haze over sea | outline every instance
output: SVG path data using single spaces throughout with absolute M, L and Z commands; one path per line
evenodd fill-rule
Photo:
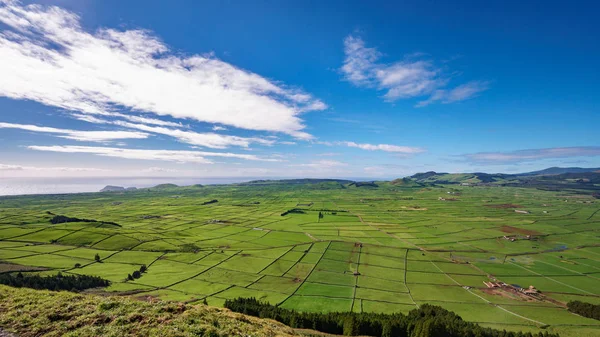
M 225 184 L 252 180 L 252 178 L 198 178 L 156 177 L 134 178 L 114 177 L 92 178 L 60 178 L 56 179 L 50 178 L 6 178 L 0 177 L 0 196 L 11 195 L 36 194 L 53 194 L 70 193 L 97 192 L 107 185 L 142 188 L 149 187 L 164 183 L 171 183 L 183 186 L 197 184 Z
M 81 193 L 90 192 L 98 192 L 103 188 L 108 185 L 127 187 L 145 188 L 155 186 L 159 184 L 170 183 L 182 186 L 187 186 L 195 184 L 211 185 L 216 184 L 226 184 L 237 183 L 270 178 L 260 177 L 187 177 L 183 178 L 179 177 L 109 177 L 73 178 L 30 178 L 0 177 L 0 196 L 14 195 L 41 194 Z M 369 181 L 374 179 L 362 178 L 340 178 L 344 179 L 358 181 Z M 274 179 L 287 179 L 285 178 L 271 178 Z

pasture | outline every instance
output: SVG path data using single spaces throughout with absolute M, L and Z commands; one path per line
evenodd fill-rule
M 131 192 L 9 197 L 0 197 L 0 273 L 21 270 L 33 273 L 83 274 L 103 277 L 113 283 L 105 291 L 145 298 L 152 297 L 192 303 L 206 300 L 210 305 L 221 306 L 225 300 L 240 297 L 254 297 L 287 308 L 304 311 L 407 312 L 424 303 L 439 305 L 481 325 L 514 330 L 537 331 L 542 328 L 567 336 L 600 335 L 600 322 L 569 313 L 564 306 L 570 299 L 600 303 L 600 202 L 572 191 L 552 191 L 507 187 L 434 186 L 397 186 L 381 181 L 378 188 L 345 186 L 330 182 L 311 184 L 261 184 L 145 189 Z M 50 220 L 57 215 L 98 221 L 51 224 Z M 541 293 L 526 297 L 516 287 L 534 287 Z M 143 265 L 148 268 L 139 279 L 128 280 L 128 276 Z M 507 283 L 510 287 L 489 288 L 483 282 Z

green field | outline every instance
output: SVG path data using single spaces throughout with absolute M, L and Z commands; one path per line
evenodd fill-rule
M 150 189 L 121 193 L 4 197 L 0 199 L 0 272 L 14 271 L 20 265 L 29 272 L 85 274 L 104 277 L 113 283 L 106 291 L 194 303 L 206 300 L 211 305 L 220 306 L 225 300 L 240 297 L 256 297 L 282 307 L 304 311 L 406 312 L 424 303 L 440 305 L 482 325 L 510 330 L 537 331 L 541 328 L 567 336 L 600 336 L 600 322 L 571 314 L 563 306 L 569 299 L 600 303 L 600 201 L 576 191 L 547 191 L 515 187 L 395 185 L 380 181 L 377 188 L 348 186 L 335 182 L 298 184 L 272 183 Z M 544 295 L 531 297 L 498 290 L 489 290 L 483 282 L 491 280 L 524 287 L 534 286 Z M 99 221 L 50 224 L 54 215 Z M 144 265 L 149 269 L 138 279 L 127 281 L 127 276 Z M 219 202 L 202 205 L 213 198 Z

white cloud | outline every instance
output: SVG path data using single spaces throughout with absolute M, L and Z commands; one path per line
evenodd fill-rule
M 101 29 L 95 32 L 87 32 L 80 25 L 80 17 L 61 8 L 36 5 L 21 6 L 17 1 L 0 1 L 0 22 L 10 28 L 0 32 L 0 95 L 15 99 L 33 100 L 43 104 L 88 114 L 109 114 L 121 109 L 189 119 L 253 130 L 282 132 L 298 138 L 308 139 L 312 136 L 303 131 L 304 125 L 298 115 L 304 111 L 325 109 L 327 105 L 308 94 L 288 87 L 209 56 L 196 55 L 185 57 L 176 55 L 162 42 L 147 31 L 139 30 L 118 31 L 111 29 Z M 174 126 L 141 120 L 130 120 L 138 123 Z
M 161 134 L 173 137 L 184 143 L 197 146 L 202 146 L 217 149 L 224 149 L 230 146 L 238 146 L 247 148 L 251 143 L 255 143 L 263 145 L 270 146 L 274 144 L 274 140 L 252 137 L 249 138 L 211 133 L 197 133 L 197 132 L 166 128 L 161 126 L 152 126 L 132 123 L 120 120 L 108 120 L 86 115 L 73 115 L 77 118 L 84 121 L 100 124 L 107 124 L 159 134 Z
M 176 129 L 172 129 L 155 126 L 150 126 L 119 121 L 115 121 L 110 123 L 120 126 L 155 133 L 166 135 L 176 138 L 180 141 L 188 144 L 218 149 L 224 149 L 230 146 L 238 146 L 247 148 L 251 143 L 255 143 L 269 146 L 274 144 L 274 141 L 255 137 L 248 138 L 228 135 L 224 135 L 213 133 L 199 133 L 191 131 L 187 131 Z
M 281 141 L 280 144 L 287 145 L 294 145 L 298 144 L 296 142 L 288 141 Z
M 212 127 L 212 130 L 215 131 L 226 131 L 227 129 L 227 128 L 220 126 L 216 125 Z
M 0 164 L 0 171 L 42 171 L 47 173 L 47 171 L 75 172 L 106 172 L 109 170 L 94 168 L 67 167 L 44 167 L 26 166 L 16 165 Z
M 423 107 L 435 102 L 439 101 L 444 104 L 453 103 L 453 102 L 465 100 L 476 96 L 477 94 L 486 90 L 489 88 L 489 82 L 485 81 L 472 81 L 465 84 L 459 86 L 450 90 L 436 90 L 431 97 L 426 100 L 419 102 L 415 107 Z
M 400 146 L 387 144 L 378 144 L 358 143 L 346 141 L 344 142 L 336 142 L 336 144 L 342 145 L 355 148 L 359 148 L 365 150 L 374 151 L 378 150 L 381 151 L 398 153 L 407 154 L 415 154 L 425 152 L 425 150 L 421 148 L 417 147 Z
M 127 115 L 119 113 L 112 113 L 111 116 L 114 116 L 123 118 L 133 122 L 145 124 L 164 126 L 177 127 L 181 127 L 184 126 L 180 123 L 165 121 L 158 119 L 139 116 Z
M 536 149 L 521 150 L 506 152 L 485 152 L 463 155 L 468 160 L 476 163 L 483 164 L 514 163 L 539 160 L 543 159 L 577 157 L 585 157 L 600 156 L 600 146 L 584 146 L 582 147 L 563 147 Z
M 35 146 L 28 146 L 28 149 L 40 151 L 67 153 L 83 153 L 92 154 L 100 156 L 141 160 L 157 160 L 184 163 L 210 164 L 214 163 L 205 157 L 235 158 L 256 161 L 281 161 L 277 159 L 259 157 L 255 155 L 215 152 L 175 150 L 160 150 L 138 149 L 117 148 L 105 147 L 71 146 Z
M 151 173 L 176 173 L 180 172 L 179 170 L 166 168 L 158 167 L 148 167 L 150 168 L 143 169 L 142 172 Z
M 7 128 L 18 129 L 35 132 L 57 134 L 61 134 L 58 137 L 79 141 L 102 142 L 123 139 L 144 139 L 148 137 L 148 133 L 125 131 L 84 131 L 64 129 L 49 127 L 43 127 L 32 125 L 18 124 L 6 123 L 0 122 L 0 128 Z
M 341 70 L 344 75 L 344 79 L 358 86 L 376 88 L 385 92 L 384 97 L 387 101 L 433 95 L 429 100 L 420 103 L 416 106 L 423 106 L 439 100 L 446 103 L 464 100 L 474 97 L 478 93 L 487 89 L 487 85 L 473 85 L 480 82 L 472 82 L 462 85 L 450 90 L 440 90 L 448 84 L 448 79 L 444 77 L 442 69 L 436 66 L 430 61 L 416 58 L 423 56 L 419 54 L 408 55 L 404 60 L 389 64 L 378 62 L 382 55 L 377 49 L 366 47 L 365 43 L 361 38 L 350 35 L 344 39 L 345 60 Z M 435 95 L 439 96 L 434 99 Z
M 15 165 L 1 164 L 0 165 L 0 171 L 20 171 L 24 169 L 22 166 Z
M 292 165 L 290 166 L 297 166 L 315 168 L 325 169 L 339 167 L 347 166 L 347 164 L 342 162 L 331 160 L 317 160 L 319 161 L 315 161 L 308 163 L 304 164 Z
M 118 117 L 134 122 L 145 124 L 164 126 L 179 127 L 183 127 L 182 123 L 169 122 L 158 119 L 139 116 L 135 116 L 127 115 L 119 113 L 102 113 L 101 116 L 105 117 L 107 116 Z M 102 119 L 93 115 L 76 113 L 72 113 L 71 115 L 73 118 L 91 123 L 100 124 L 110 124 L 111 122 L 105 119 Z

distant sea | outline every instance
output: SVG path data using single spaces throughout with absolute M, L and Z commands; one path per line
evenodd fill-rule
M 264 179 L 289 179 L 291 178 L 239 177 L 215 178 L 187 178 L 167 177 L 121 178 L 123 177 L 89 178 L 12 178 L 0 177 L 0 196 L 12 195 L 43 194 L 81 193 L 90 192 L 98 192 L 107 185 L 142 188 L 149 187 L 165 183 L 172 183 L 181 186 L 187 186 L 195 184 L 211 185 L 212 184 L 229 184 Z M 362 178 L 339 178 L 357 181 L 369 181 L 374 179 Z
M 0 177 L 0 196 L 9 195 L 40 194 L 54 194 L 71 193 L 98 192 L 107 185 L 143 188 L 165 183 L 171 183 L 183 186 L 198 184 L 225 184 L 255 180 L 255 178 L 170 178 L 166 177 L 156 178 L 115 178 L 111 177 L 103 178 L 4 178 Z

